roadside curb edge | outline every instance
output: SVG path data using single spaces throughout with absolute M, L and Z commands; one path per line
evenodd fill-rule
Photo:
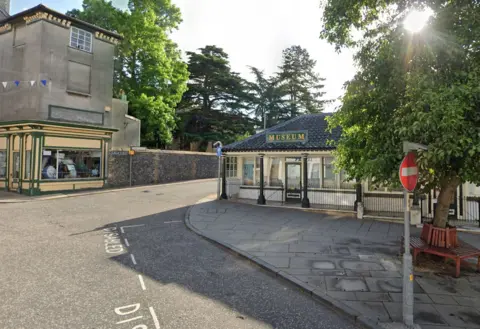
M 281 279 L 299 289 L 320 303 L 340 312 L 350 318 L 353 322 L 358 324 L 367 329 L 385 329 L 380 324 L 376 323 L 371 319 L 366 317 L 342 302 L 335 299 L 329 296 L 324 292 L 313 287 L 299 280 L 295 277 L 271 265 L 257 257 L 237 248 L 234 246 L 205 234 L 195 227 L 190 221 L 191 210 L 197 205 L 206 201 L 214 201 L 216 198 L 203 198 L 193 205 L 189 207 L 185 215 L 185 219 L 184 221 L 187 228 L 208 241 L 228 250 L 236 255 L 246 259 L 247 260 L 272 274 L 277 278 Z

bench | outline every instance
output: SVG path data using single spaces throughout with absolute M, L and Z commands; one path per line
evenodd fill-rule
M 463 259 L 472 258 L 478 258 L 477 267 L 477 271 L 480 272 L 480 250 L 471 245 L 460 240 L 458 242 L 458 247 L 448 248 L 443 248 L 430 246 L 424 241 L 420 238 L 414 237 L 410 237 L 410 246 L 413 250 L 413 260 L 416 265 L 416 263 L 418 254 L 424 252 L 422 253 L 432 254 L 440 256 L 445 257 L 445 259 L 453 259 L 456 264 L 456 271 L 455 276 L 457 279 L 460 275 L 460 264 Z

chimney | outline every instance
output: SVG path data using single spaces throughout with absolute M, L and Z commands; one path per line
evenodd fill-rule
M 8 17 L 9 17 L 10 11 L 10 0 L 0 0 L 0 21 Z

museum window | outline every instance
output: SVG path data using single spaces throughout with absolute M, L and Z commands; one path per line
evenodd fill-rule
M 320 188 L 321 186 L 321 164 L 322 166 L 321 158 L 308 158 L 307 164 L 308 166 L 308 187 L 311 188 Z
M 47 148 L 43 150 L 42 163 L 42 179 L 86 179 L 101 178 L 101 150 L 71 150 L 49 149 Z
M 323 160 L 323 187 L 326 188 L 335 188 L 336 184 L 335 180 L 336 176 L 334 171 L 333 158 L 331 157 L 324 157 Z
M 229 178 L 236 178 L 237 176 L 238 166 L 237 161 L 237 157 L 226 157 L 226 177 Z
M 244 158 L 243 165 L 243 171 L 242 184 L 248 186 L 253 186 L 254 184 L 254 170 L 255 172 L 254 166 L 255 168 L 254 158 Z
M 347 174 L 344 170 L 341 170 L 340 173 L 340 188 L 345 189 L 353 189 L 355 188 L 356 180 L 349 177 Z
M 271 157 L 265 157 L 264 162 L 265 167 L 264 174 L 264 180 L 265 186 L 276 187 L 283 187 L 282 175 L 284 168 L 284 160 L 279 158 Z
M 92 52 L 92 33 L 86 31 L 75 27 L 71 27 L 70 42 L 70 46 L 77 49 L 88 52 Z

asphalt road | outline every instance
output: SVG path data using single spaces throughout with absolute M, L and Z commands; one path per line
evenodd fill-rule
M 188 206 L 216 190 L 216 182 L 199 182 L 145 188 L 118 192 L 19 204 L 0 204 L 0 329 L 36 328 L 121 329 L 256 328 L 313 328 L 344 329 L 357 328 L 341 315 L 318 303 L 289 285 L 282 282 L 256 267 L 201 238 L 186 228 L 183 221 Z

